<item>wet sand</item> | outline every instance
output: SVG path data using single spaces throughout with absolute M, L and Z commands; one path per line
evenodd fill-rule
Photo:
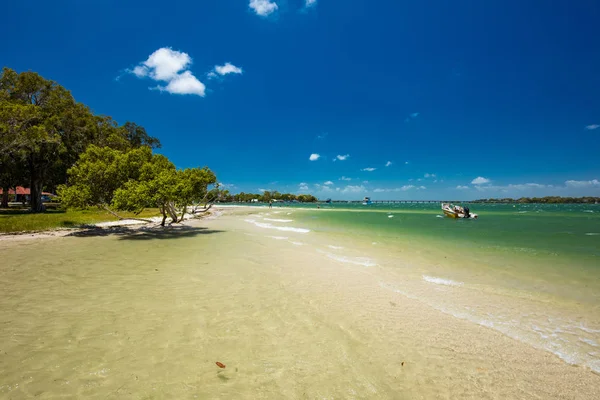
M 510 338 L 497 331 L 436 310 L 424 303 L 381 285 L 399 279 L 398 275 L 370 262 L 374 254 L 366 254 L 361 247 L 343 243 L 349 249 L 344 257 L 335 257 L 337 242 L 328 243 L 307 233 L 264 228 L 245 221 L 257 210 L 229 210 L 219 219 L 195 222 L 167 233 L 104 234 L 96 236 L 42 238 L 34 240 L 0 242 L 2 261 L 0 269 L 0 398 L 163 398 L 194 399 L 238 398 L 259 399 L 282 398 L 354 398 L 593 399 L 600 398 L 600 377 L 585 368 L 569 365 L 554 355 Z M 227 366 L 223 370 L 215 365 L 218 360 Z

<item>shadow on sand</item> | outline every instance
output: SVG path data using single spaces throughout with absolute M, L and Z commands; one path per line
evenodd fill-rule
M 220 233 L 225 231 L 217 230 L 213 230 L 203 227 L 194 227 L 183 225 L 174 225 L 163 227 L 138 227 L 134 228 L 122 227 L 102 228 L 93 226 L 87 227 L 82 230 L 68 234 L 67 236 L 76 237 L 88 237 L 111 236 L 116 236 L 121 240 L 137 240 L 168 239 L 186 238 L 209 234 Z

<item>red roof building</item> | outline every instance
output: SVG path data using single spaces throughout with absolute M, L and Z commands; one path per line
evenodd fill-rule
M 21 186 L 17 186 L 16 189 L 16 194 L 19 195 L 30 195 L 31 193 L 30 188 L 25 188 Z M 11 195 L 15 195 L 15 189 L 9 189 L 8 193 Z M 43 195 L 53 196 L 53 194 L 48 192 L 42 192 L 42 196 Z M 4 194 L 3 193 L 3 189 L 1 187 L 0 189 L 0 195 Z

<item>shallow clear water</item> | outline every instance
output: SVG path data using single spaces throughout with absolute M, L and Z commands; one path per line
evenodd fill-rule
M 570 226 L 569 232 L 591 231 L 597 213 L 543 210 L 545 229 L 519 224 L 517 211 L 493 207 L 480 212 L 480 221 L 456 221 L 438 217 L 434 207 L 331 211 L 286 208 L 247 210 L 203 224 L 206 226 L 169 232 L 0 242 L 0 398 L 599 398 L 600 377 L 590 372 L 598 367 L 600 341 L 599 282 L 593 242 L 566 241 L 561 246 L 546 244 L 554 236 L 547 232 L 551 226 Z M 526 240 L 537 230 L 549 240 Z M 579 256 L 573 246 L 589 250 Z M 502 217 L 514 218 L 516 224 L 508 224 Z M 501 226 L 506 236 L 491 231 Z M 228 366 L 219 370 L 216 360 Z M 598 240 L 597 235 L 578 235 Z

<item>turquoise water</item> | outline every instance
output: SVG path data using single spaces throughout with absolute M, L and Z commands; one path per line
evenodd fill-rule
M 479 220 L 455 220 L 443 216 L 439 204 L 413 204 L 375 204 L 367 206 L 350 204 L 303 206 L 301 211 L 285 206 L 261 211 L 265 222 L 256 221 L 259 227 L 263 223 L 303 230 L 313 239 L 313 246 L 329 245 L 332 250 L 321 251 L 328 257 L 367 268 L 379 268 L 388 278 L 380 282 L 382 287 L 420 301 L 438 310 L 499 331 L 513 338 L 554 353 L 568 363 L 585 366 L 600 373 L 600 205 L 471 204 L 471 211 L 479 215 Z

